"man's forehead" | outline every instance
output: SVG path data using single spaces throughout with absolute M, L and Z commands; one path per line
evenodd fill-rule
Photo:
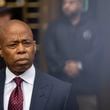
M 22 32 L 25 31 L 23 32 L 28 31 L 31 30 L 26 26 L 22 24 L 16 23 L 12 24 L 6 25 L 6 27 L 4 27 L 4 31 L 9 32 Z
M 18 42 L 25 41 L 29 40 L 27 41 L 33 41 L 33 37 L 30 35 L 26 33 L 25 35 L 25 33 L 21 34 L 23 33 L 19 33 L 13 34 L 15 33 L 10 33 L 10 35 L 9 33 L 7 37 L 7 35 L 4 36 L 3 41 L 5 43 Z
M 11 30 L 13 31 L 7 31 L 5 35 L 4 33 L 4 38 L 9 39 L 33 39 L 33 35 L 28 31 L 23 30 L 25 31 L 23 31 L 19 30 L 21 31 L 14 30 L 16 31 Z
M 3 36 L 22 36 L 20 37 L 27 36 L 32 36 L 32 34 L 28 31 L 19 31 L 21 32 L 17 31 L 11 31 L 13 32 L 10 31 L 8 32 Z
M 11 21 L 7 23 L 9 24 L 6 24 L 3 28 L 4 33 L 8 33 L 6 34 L 13 33 L 18 34 L 19 33 L 26 34 L 27 33 L 32 35 L 32 32 L 28 25 L 21 21 L 16 20 L 12 21 L 14 20 Z
M 1 38 L 2 36 L 1 40 L 9 38 L 11 38 L 11 36 L 21 36 L 21 37 L 25 35 L 26 35 L 26 38 L 28 36 L 33 38 L 33 35 L 31 30 L 28 26 L 28 25 L 21 21 L 17 20 L 12 20 L 6 24 L 2 29 Z
M 19 20 L 11 20 L 7 22 L 3 27 L 4 30 L 9 29 L 13 29 L 13 30 L 17 29 L 17 30 L 25 28 L 23 29 L 27 29 L 30 30 L 29 26 L 24 22 Z
M 17 26 L 13 27 L 7 28 L 4 30 L 4 35 L 5 33 L 9 35 L 10 34 L 17 34 L 15 35 L 24 34 L 31 34 L 31 31 L 28 29 L 22 27 L 18 27 Z

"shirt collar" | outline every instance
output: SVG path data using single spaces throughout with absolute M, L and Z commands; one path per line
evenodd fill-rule
M 33 64 L 29 69 L 24 72 L 24 73 L 18 76 L 21 78 L 22 78 L 25 82 L 30 84 L 33 85 L 35 77 L 35 68 Z M 11 82 L 15 77 L 19 77 L 17 76 L 10 71 L 8 67 L 6 67 L 6 79 L 5 84 L 7 84 Z

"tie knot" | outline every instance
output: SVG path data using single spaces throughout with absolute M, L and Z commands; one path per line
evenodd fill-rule
M 17 86 L 21 86 L 21 84 L 23 81 L 24 80 L 19 77 L 15 77 L 14 80 Z

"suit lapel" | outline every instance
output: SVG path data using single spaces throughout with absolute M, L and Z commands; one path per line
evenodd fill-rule
M 47 78 L 44 76 L 46 75 L 37 71 L 35 80 L 34 85 L 32 97 L 30 108 L 30 110 L 44 110 L 46 103 L 49 97 L 50 93 L 52 89 L 52 84 L 49 83 Z
M 30 110 L 44 110 L 44 109 L 46 105 L 46 103 L 48 99 L 51 92 L 53 85 L 52 87 L 52 82 L 51 85 L 48 81 L 48 78 L 46 78 L 45 74 L 41 73 L 38 71 L 36 72 L 36 76 L 35 78 L 33 90 L 32 97 L 31 101 Z M 6 78 L 5 73 L 5 69 L 4 69 L 0 71 L 0 110 L 5 110 L 3 109 L 4 107 L 3 98 L 4 94 L 4 90 L 5 76 Z
M 0 110 L 3 110 L 4 106 L 3 108 L 4 104 L 3 99 L 4 93 L 4 89 L 5 77 L 5 70 L 1 70 L 0 73 Z

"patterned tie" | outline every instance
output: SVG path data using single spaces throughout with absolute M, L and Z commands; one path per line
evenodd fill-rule
M 23 81 L 20 77 L 16 77 L 15 79 L 14 77 L 15 84 L 16 82 L 16 87 L 12 92 L 9 99 L 8 110 L 23 110 L 23 93 L 21 88 L 21 84 Z

